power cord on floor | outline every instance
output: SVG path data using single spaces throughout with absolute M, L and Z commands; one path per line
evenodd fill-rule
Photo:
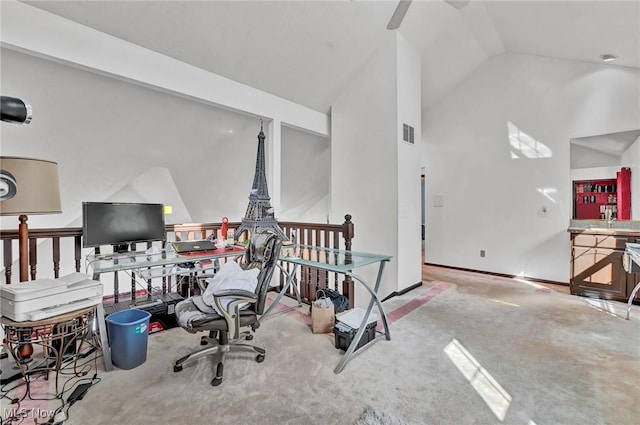
M 77 381 L 69 388 L 62 391 L 59 397 L 63 400 L 63 404 L 54 412 L 53 418 L 50 418 L 47 424 L 56 425 L 62 425 L 69 417 L 69 410 L 77 401 L 82 400 L 89 389 L 93 386 L 101 381 L 95 372 L 91 379 L 81 379 Z M 64 401 L 64 394 L 70 390 L 74 388 L 70 395 L 68 396 L 66 401 Z M 89 382 L 82 382 L 87 381 Z

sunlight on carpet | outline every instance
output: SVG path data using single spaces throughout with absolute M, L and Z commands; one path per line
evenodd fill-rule
M 389 415 L 384 412 L 381 412 L 371 408 L 368 408 L 354 424 L 355 425 L 407 425 L 404 421 L 393 417 Z

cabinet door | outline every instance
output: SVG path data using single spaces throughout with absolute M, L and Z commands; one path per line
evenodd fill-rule
M 573 276 L 571 282 L 571 292 L 576 294 L 609 299 L 625 300 L 627 292 L 627 274 L 624 272 L 622 263 L 623 251 L 619 250 L 596 248 L 588 248 L 574 247 L 573 252 Z
M 583 272 L 595 264 L 595 249 L 587 247 L 574 247 L 572 256 L 573 262 L 572 278 L 579 281 L 590 282 L 591 278 L 590 274 Z
M 597 248 L 595 251 L 595 263 L 601 265 L 591 275 L 591 284 L 604 285 L 604 288 L 611 288 L 617 284 L 620 285 L 621 283 L 620 269 L 622 268 L 622 253 L 616 250 Z M 615 289 L 622 294 L 623 292 L 621 287 Z M 626 293 L 626 275 L 624 276 L 625 288 Z

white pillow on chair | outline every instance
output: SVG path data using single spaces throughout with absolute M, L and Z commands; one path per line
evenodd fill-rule
M 202 297 L 204 303 L 217 310 L 214 300 L 213 292 L 226 289 L 238 289 L 248 291 L 254 293 L 257 285 L 257 279 L 260 269 L 254 268 L 245 271 L 234 261 L 228 261 L 216 274 L 214 277 L 206 280 L 208 284 Z M 222 306 L 226 309 L 228 305 L 235 298 L 231 297 L 222 297 Z M 245 303 L 242 307 L 246 307 L 249 303 Z

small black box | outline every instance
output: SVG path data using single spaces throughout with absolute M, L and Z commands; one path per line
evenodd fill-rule
M 163 314 L 170 315 L 175 315 L 175 305 L 184 299 L 182 296 L 176 293 L 166 293 L 160 296 L 160 298 L 163 301 L 166 309 Z
M 337 321 L 334 327 L 333 331 L 335 338 L 335 347 L 344 351 L 347 351 L 358 330 L 353 328 L 342 322 Z M 365 330 L 356 348 L 356 351 L 376 337 L 376 330 L 377 320 L 366 325 Z

